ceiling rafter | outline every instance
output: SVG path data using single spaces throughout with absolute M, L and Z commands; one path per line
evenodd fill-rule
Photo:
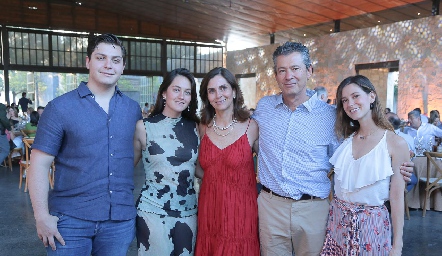
M 108 0 L 104 2 L 99 0 L 1 0 L 0 9 L 5 10 L 0 17 L 0 24 L 4 25 L 59 29 L 75 31 L 108 32 L 132 36 L 166 38 L 177 40 L 198 40 L 202 42 L 214 42 L 220 39 L 229 45 L 243 43 L 253 46 L 269 44 L 271 33 L 276 37 L 276 44 L 282 40 L 289 40 L 300 37 L 312 37 L 333 33 L 335 19 L 341 21 L 341 32 L 348 30 L 380 25 L 405 20 L 431 16 L 432 0 L 270 0 Z

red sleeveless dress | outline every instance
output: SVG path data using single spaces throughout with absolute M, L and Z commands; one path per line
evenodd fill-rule
M 210 139 L 207 135 L 204 135 L 200 145 L 199 160 L 204 172 L 203 182 L 201 186 L 198 204 L 198 227 L 195 255 L 203 256 L 212 255 L 232 256 L 236 255 L 240 256 L 255 255 L 260 255 L 258 228 L 257 193 L 252 152 L 246 133 L 232 144 L 223 149 L 219 149 Z

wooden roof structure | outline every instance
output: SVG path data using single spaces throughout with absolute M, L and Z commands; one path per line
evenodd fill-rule
M 440 8 L 440 0 L 279 0 L 104 0 L 1 0 L 0 5 L 0 25 L 83 32 L 103 33 L 107 32 L 129 36 L 215 43 L 220 42 L 227 44 L 228 51 L 230 45 L 234 46 L 240 42 L 250 47 L 254 47 L 298 38 L 319 36 L 337 31 L 346 31 L 429 16 Z

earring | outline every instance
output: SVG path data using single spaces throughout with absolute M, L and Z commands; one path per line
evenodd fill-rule
M 187 109 L 190 113 L 190 105 L 188 105 Z
M 370 109 L 373 109 L 374 108 L 374 104 L 372 103 L 370 103 Z
M 165 108 L 166 104 L 166 99 L 167 98 L 163 97 L 164 102 L 163 105 Z

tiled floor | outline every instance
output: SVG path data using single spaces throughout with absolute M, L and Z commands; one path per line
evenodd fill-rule
M 18 189 L 19 173 L 18 166 L 15 166 L 13 172 L 6 168 L 0 167 L 0 237 L 0 256 L 38 256 L 46 254 L 43 246 L 36 236 L 35 226 L 29 194 Z M 428 211 L 425 218 L 422 217 L 422 211 L 410 210 L 411 220 L 405 220 L 404 235 L 404 243 L 403 256 L 431 256 L 442 255 L 442 212 Z M 134 198 L 136 198 L 144 181 L 144 176 L 142 165 L 138 165 L 134 174 L 136 188 L 134 194 Z M 127 255 L 136 255 L 136 244 L 134 240 Z

